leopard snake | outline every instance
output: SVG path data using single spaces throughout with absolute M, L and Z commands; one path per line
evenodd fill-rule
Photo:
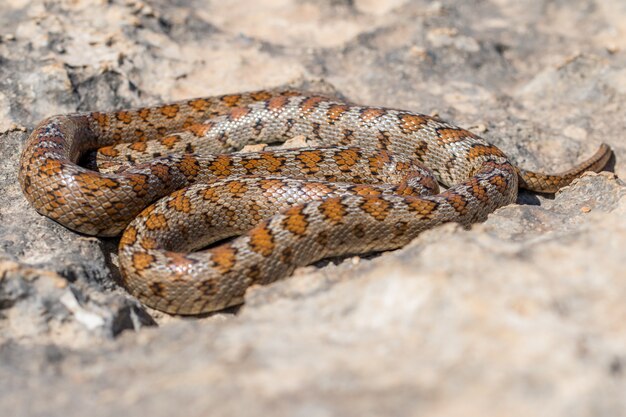
M 535 173 L 515 167 L 501 151 L 474 134 L 433 117 L 402 110 L 355 105 L 335 98 L 287 90 L 265 90 L 176 102 L 159 106 L 109 112 L 78 113 L 48 117 L 33 130 L 22 153 L 19 180 L 26 198 L 38 212 L 71 229 L 88 235 L 115 236 L 123 232 L 118 249 L 123 286 L 146 305 L 173 314 L 200 314 L 241 303 L 246 289 L 255 284 L 266 284 L 288 276 L 295 268 L 327 257 L 396 249 L 406 244 L 424 230 L 448 221 L 466 225 L 483 220 L 497 208 L 515 202 L 519 186 L 539 192 L 555 192 L 585 171 L 602 169 L 612 152 L 604 143 L 595 155 L 564 173 L 553 175 Z M 282 142 L 298 135 L 314 140 L 317 147 L 231 154 L 248 144 Z M 90 151 L 97 161 L 97 168 L 89 169 L 78 164 Z M 448 188 L 440 192 L 438 182 Z

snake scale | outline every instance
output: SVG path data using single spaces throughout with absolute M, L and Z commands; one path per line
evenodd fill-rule
M 27 200 L 42 214 L 76 231 L 90 235 L 115 236 L 123 232 L 118 248 L 123 285 L 145 304 L 173 314 L 199 314 L 241 303 L 246 289 L 253 284 L 266 284 L 288 276 L 295 268 L 331 256 L 390 250 L 406 245 L 422 231 L 448 221 L 466 225 L 484 220 L 496 208 L 515 202 L 519 187 L 541 192 L 554 192 L 587 170 L 599 171 L 606 163 L 612 151 L 604 143 L 595 155 L 568 171 L 553 176 L 515 168 L 502 151 L 472 133 L 433 117 L 402 110 L 355 105 L 335 98 L 287 90 L 266 90 L 183 101 L 159 106 L 109 112 L 79 113 L 49 117 L 40 123 L 30 135 L 22 155 L 19 180 Z M 298 135 L 314 140 L 321 147 L 277 150 L 251 153 L 232 153 L 251 143 L 282 142 Z M 97 170 L 84 167 L 78 163 L 90 152 L 96 152 Z M 440 191 L 437 182 L 448 188 Z

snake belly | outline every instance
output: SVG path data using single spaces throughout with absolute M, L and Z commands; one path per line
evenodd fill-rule
M 516 168 L 500 150 L 474 134 L 439 119 L 408 111 L 350 104 L 337 99 L 287 90 L 265 90 L 189 100 L 159 106 L 109 112 L 80 113 L 54 116 L 42 121 L 31 135 L 22 154 L 19 179 L 26 197 L 38 212 L 80 233 L 103 236 L 122 235 L 118 251 L 123 283 L 129 292 L 151 307 L 175 314 L 201 314 L 241 303 L 246 289 L 254 284 L 266 284 L 289 276 L 295 268 L 327 257 L 396 249 L 406 244 L 424 230 L 451 221 L 466 225 L 484 220 L 494 209 L 515 202 L 519 185 L 538 191 L 553 192 L 587 170 L 598 170 L 605 165 L 612 151 L 603 144 L 595 155 L 565 173 L 553 175 L 535 173 Z M 231 154 L 249 144 L 284 141 L 295 136 L 310 138 L 321 147 Z M 91 170 L 77 164 L 86 153 L 96 150 L 100 170 Z M 437 181 L 448 188 L 439 193 Z M 195 251 L 217 241 L 208 249 Z

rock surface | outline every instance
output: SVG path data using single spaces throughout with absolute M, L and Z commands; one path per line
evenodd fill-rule
M 617 178 L 626 175 L 626 109 L 626 8 L 621 0 L 492 0 L 488 1 L 362 0 L 274 0 L 220 2 L 149 0 L 4 0 L 0 10 L 0 186 L 0 411 L 11 416 L 207 415 L 344 416 L 415 415 L 626 416 L 626 254 L 626 186 Z M 591 153 L 604 140 L 616 151 L 608 173 L 586 175 L 553 197 L 520 194 L 519 204 L 503 208 L 469 231 L 451 224 L 426 232 L 403 250 L 300 269 L 292 279 L 249 291 L 244 308 L 193 320 L 170 317 L 145 309 L 117 286 L 116 241 L 79 236 L 35 213 L 23 198 L 16 180 L 20 150 L 35 122 L 53 113 L 113 108 L 282 85 L 333 91 L 353 101 L 438 114 L 487 138 L 523 167 L 553 171 L 563 169 Z

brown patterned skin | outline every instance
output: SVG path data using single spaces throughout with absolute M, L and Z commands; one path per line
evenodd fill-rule
M 424 230 L 451 220 L 465 225 L 484 220 L 491 211 L 515 201 L 519 186 L 540 192 L 555 192 L 585 171 L 602 169 L 612 152 L 604 143 L 595 155 L 567 172 L 550 176 L 515 168 L 501 151 L 473 134 L 436 118 L 406 111 L 352 105 L 335 99 L 285 90 L 274 90 L 197 99 L 141 109 L 53 116 L 43 121 L 30 136 L 22 155 L 19 179 L 27 199 L 41 213 L 78 232 L 113 237 L 126 228 L 120 242 L 120 263 L 125 287 L 147 305 L 174 314 L 199 314 L 241 303 L 246 289 L 253 284 L 265 284 L 288 276 L 294 268 L 326 257 L 394 249 L 403 246 Z M 280 142 L 300 134 L 317 142 L 321 147 L 251 153 L 226 154 L 252 143 Z M 97 149 L 99 172 L 76 165 L 81 156 Z M 203 251 L 191 252 L 235 235 L 241 235 Z M 449 189 L 439 193 L 437 181 Z

